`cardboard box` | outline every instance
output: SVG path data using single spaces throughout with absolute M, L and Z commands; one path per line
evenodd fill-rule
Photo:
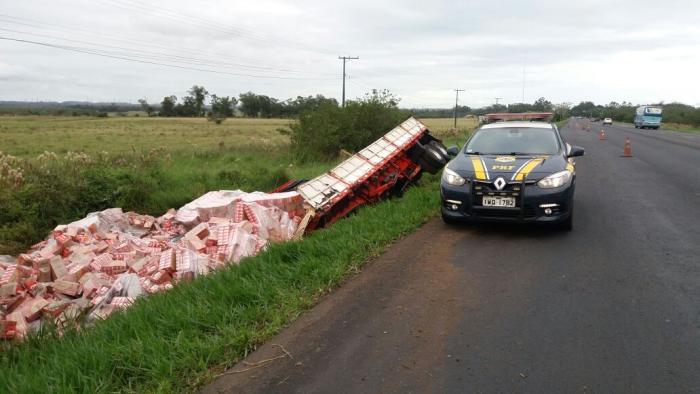
M 50 264 L 52 276 L 53 280 L 55 280 L 65 277 L 68 273 L 62 258 L 58 256 L 56 256 L 50 260 Z
M 185 237 L 195 237 L 201 239 L 205 239 L 209 234 L 209 228 L 207 224 L 208 223 L 199 223 L 198 225 L 193 228 L 193 229 L 186 233 Z
M 35 320 L 39 318 L 43 310 L 49 303 L 48 301 L 42 298 L 34 298 L 29 304 L 27 308 L 25 308 L 23 312 L 25 317 L 26 321 L 30 322 Z
M 74 297 L 79 295 L 81 291 L 79 283 L 70 281 L 60 280 L 61 279 L 54 281 L 52 286 L 54 291 L 60 293 L 70 296 Z
M 151 281 L 156 284 L 162 284 L 168 282 L 172 280 L 172 278 L 170 274 L 167 270 L 160 270 L 151 276 Z
M 126 262 L 122 260 L 114 260 L 109 264 L 101 266 L 101 271 L 110 275 L 117 275 L 126 272 L 128 269 Z
M 7 320 L 0 320 L 0 339 L 13 339 L 16 335 L 17 324 L 15 321 Z
M 169 249 L 164 251 L 163 251 L 160 257 L 158 265 L 158 270 L 166 270 L 175 271 L 175 254 L 173 249 Z
M 2 285 L 0 285 L 0 297 L 2 298 L 15 296 L 17 293 L 17 282 L 10 282 Z

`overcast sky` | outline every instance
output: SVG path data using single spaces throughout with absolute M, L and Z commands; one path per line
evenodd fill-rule
M 543 96 L 556 103 L 589 100 L 599 103 L 628 101 L 642 103 L 679 101 L 700 107 L 700 0 L 554 1 L 462 1 L 364 0 L 342 1 L 320 0 L 191 1 L 171 0 L 0 0 L 0 37 L 31 41 L 35 43 L 0 40 L 0 100 L 75 100 L 136 102 L 141 97 L 157 103 L 166 95 L 182 96 L 192 84 L 204 85 L 212 94 L 237 96 L 241 92 L 251 91 L 281 99 L 316 93 L 341 98 L 341 54 L 361 57 L 347 63 L 347 97 L 354 98 L 373 88 L 387 88 L 402 98 L 402 107 L 448 107 L 454 104 L 454 88 L 467 89 L 460 97 L 460 103 L 477 107 L 493 103 L 498 96 L 501 103 L 521 102 L 524 96 L 526 103 Z

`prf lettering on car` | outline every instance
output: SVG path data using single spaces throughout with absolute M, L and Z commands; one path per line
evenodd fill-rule
M 512 165 L 493 165 L 491 170 L 495 170 L 510 171 L 512 170 L 516 167 Z

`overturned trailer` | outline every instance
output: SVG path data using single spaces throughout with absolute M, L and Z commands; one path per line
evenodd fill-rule
M 435 174 L 440 171 L 450 158 L 446 148 L 440 140 L 431 135 L 426 125 L 411 117 L 368 146 L 341 163 L 326 173 L 308 181 L 290 181 L 279 187 L 276 192 L 292 190 L 298 190 L 309 210 L 303 224 L 307 232 L 333 223 L 361 205 L 372 203 L 393 195 L 400 195 L 411 182 L 418 179 L 423 171 Z

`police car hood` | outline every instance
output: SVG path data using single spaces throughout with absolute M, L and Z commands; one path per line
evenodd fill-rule
M 515 156 L 493 155 L 470 155 L 462 153 L 448 164 L 449 168 L 462 176 L 477 180 L 494 180 L 498 177 L 503 177 L 506 181 L 539 180 L 546 176 L 566 169 L 568 164 L 562 155 L 519 155 Z

